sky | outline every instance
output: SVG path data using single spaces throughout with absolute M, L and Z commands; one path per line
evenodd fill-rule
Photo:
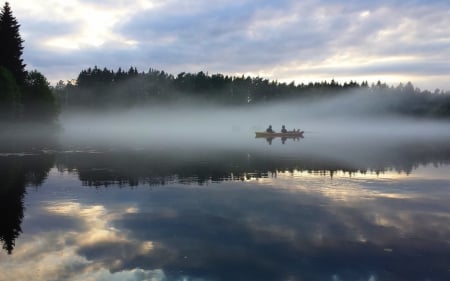
M 393 86 L 410 81 L 422 90 L 450 89 L 450 1 L 425 0 L 405 1 L 383 0 L 377 1 L 355 0 L 242 0 L 236 1 L 214 0 L 45 0 L 9 0 L 12 11 L 19 23 L 24 49 L 23 57 L 28 69 L 36 69 L 43 73 L 53 85 L 60 80 L 66 81 L 76 79 L 81 70 L 95 66 L 113 69 L 135 67 L 140 71 L 147 71 L 151 68 L 165 71 L 175 75 L 181 72 L 200 72 L 257 76 L 281 82 L 305 83 L 335 80 L 342 83 L 352 81 L 373 83 L 379 80 Z

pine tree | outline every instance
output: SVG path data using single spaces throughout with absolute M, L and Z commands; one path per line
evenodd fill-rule
M 13 75 L 19 85 L 23 84 L 25 80 L 26 75 L 25 66 L 21 57 L 23 48 L 22 43 L 24 42 L 21 38 L 19 32 L 19 28 L 20 26 L 15 18 L 13 17 L 11 9 L 7 1 L 0 12 L 0 66 L 2 66 L 9 70 Z

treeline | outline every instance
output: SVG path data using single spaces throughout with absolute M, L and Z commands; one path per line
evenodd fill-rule
M 55 120 L 58 114 L 58 107 L 51 88 L 46 78 L 39 72 L 35 70 L 29 72 L 25 70 L 25 65 L 21 57 L 23 51 L 22 40 L 19 33 L 19 25 L 17 21 L 13 16 L 9 4 L 5 3 L 0 13 L 0 116 L 0 122 L 23 121 L 28 121 L 50 123 Z
M 159 105 L 165 103 L 194 100 L 198 102 L 203 102 L 227 105 L 239 105 L 260 104 L 291 99 L 315 99 L 335 97 L 352 91 L 356 91 L 355 102 L 359 102 L 358 98 L 362 98 L 375 109 L 380 112 L 387 112 L 419 116 L 450 117 L 450 93 L 439 90 L 433 92 L 420 90 L 410 82 L 393 87 L 379 81 L 371 85 L 367 82 L 358 83 L 353 81 L 343 83 L 339 83 L 333 80 L 305 84 L 283 83 L 266 79 L 259 77 L 231 76 L 219 74 L 210 74 L 202 72 L 194 73 L 182 72 L 175 76 L 166 72 L 150 68 L 147 72 L 140 72 L 134 67 L 124 70 L 120 68 L 116 71 L 95 66 L 81 71 L 76 80 L 66 83 L 60 81 L 54 89 L 61 105 L 65 107 L 78 107 L 96 109 L 108 107 L 146 105 Z
M 340 84 L 335 81 L 295 85 L 293 81 L 289 84 L 272 81 L 259 77 L 231 76 L 220 74 L 209 74 L 202 71 L 194 74 L 183 72 L 175 76 L 166 72 L 150 68 L 147 72 L 138 72 L 135 67 L 131 67 L 126 71 L 120 68 L 116 71 L 105 68 L 101 69 L 96 66 L 81 71 L 76 80 L 65 83 L 61 81 L 56 85 L 55 90 L 62 106 L 76 106 L 97 108 L 109 105 L 131 105 L 154 104 L 191 100 L 228 105 L 242 105 L 259 103 L 299 97 L 315 97 L 334 94 L 357 88 L 368 87 L 367 82 L 360 85 L 355 82 Z

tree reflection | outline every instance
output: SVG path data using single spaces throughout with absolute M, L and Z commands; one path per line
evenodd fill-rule
M 0 213 L 2 218 L 0 225 L 0 241 L 2 241 L 4 250 L 11 254 L 15 245 L 15 241 L 22 232 L 21 225 L 24 214 L 24 196 L 26 192 L 26 186 L 31 185 L 38 186 L 42 184 L 47 177 L 48 173 L 54 162 L 54 157 L 51 155 L 33 155 L 31 156 L 10 156 L 0 157 L 0 177 L 1 181 L 0 190 Z
M 284 155 L 262 151 L 251 151 L 243 150 L 221 151 L 193 150 L 188 152 L 170 149 L 166 150 L 124 151 L 91 153 L 87 152 L 60 154 L 56 161 L 59 170 L 77 173 L 84 185 L 91 186 L 107 186 L 111 185 L 130 186 L 136 186 L 141 184 L 156 185 L 163 185 L 175 183 L 204 185 L 210 183 L 226 181 L 242 181 L 252 179 L 267 178 L 281 172 L 301 172 L 332 177 L 339 172 L 351 175 L 359 173 L 363 174 L 370 173 L 382 174 L 388 171 L 395 171 L 401 173 L 408 174 L 418 166 L 432 163 L 436 165 L 448 163 L 450 158 L 450 146 L 447 142 L 414 143 L 379 147 L 369 154 L 383 157 L 360 157 L 355 161 L 349 161 L 320 155 L 310 155 L 304 152 L 292 151 Z

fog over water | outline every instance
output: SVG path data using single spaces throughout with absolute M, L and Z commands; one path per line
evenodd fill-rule
M 381 104 L 370 104 L 368 100 L 355 94 L 322 101 L 290 101 L 282 103 L 268 103 L 256 106 L 238 107 L 227 107 L 202 104 L 176 105 L 94 113 L 90 112 L 64 112 L 60 118 L 63 130 L 59 138 L 64 147 L 83 149 L 87 148 L 116 149 L 131 149 L 226 150 L 234 149 L 272 153 L 297 153 L 353 160 L 369 157 L 376 157 L 382 152 L 397 145 L 403 146 L 418 143 L 426 145 L 436 142 L 444 142 L 450 138 L 450 123 L 446 120 L 417 119 L 388 115 L 379 109 Z M 263 139 L 255 139 L 255 131 L 264 131 L 270 123 L 277 132 L 283 124 L 290 130 L 295 128 L 305 131 L 303 139 L 293 140 L 289 138 L 283 146 L 280 139 L 274 139 L 270 145 Z
M 145 141 L 162 139 L 164 143 L 181 139 L 187 143 L 201 143 L 213 141 L 215 145 L 230 145 L 240 138 L 247 138 L 250 133 L 253 137 L 255 131 L 264 131 L 270 123 L 275 131 L 279 131 L 282 124 L 286 125 L 287 129 L 301 129 L 306 132 L 305 136 L 320 135 L 326 137 L 332 137 L 338 140 L 342 138 L 347 140 L 355 138 L 376 137 L 383 139 L 389 139 L 399 137 L 429 137 L 433 136 L 446 137 L 450 136 L 449 122 L 443 121 L 412 119 L 391 116 L 355 114 L 348 112 L 327 112 L 322 106 L 315 104 L 307 105 L 284 104 L 266 105 L 258 107 L 242 107 L 234 108 L 206 106 L 200 107 L 171 106 L 159 108 L 136 109 L 114 112 L 103 112 L 97 113 L 87 112 L 63 113 L 60 119 L 64 131 L 63 140 L 77 139 L 114 141 L 118 144 L 124 144 L 145 137 Z
M 21 148 L 22 143 L 32 142 L 31 147 L 34 152 L 66 153 L 79 152 L 131 152 L 146 157 L 151 161 L 160 160 L 167 157 L 178 159 L 183 155 L 190 159 L 206 161 L 219 159 L 224 156 L 237 157 L 241 160 L 250 156 L 257 164 L 262 157 L 266 163 L 274 163 L 276 158 L 291 159 L 296 162 L 294 168 L 300 163 L 303 169 L 318 169 L 323 166 L 332 169 L 344 169 L 383 170 L 387 167 L 408 171 L 422 164 L 448 164 L 450 160 L 450 121 L 442 119 L 416 118 L 390 114 L 384 109 L 388 106 L 386 101 L 370 99 L 360 93 L 356 92 L 345 95 L 312 100 L 292 100 L 281 102 L 267 102 L 259 105 L 237 106 L 212 105 L 204 101 L 192 101 L 177 104 L 144 106 L 139 108 L 91 110 L 80 111 L 64 109 L 59 118 L 60 131 L 52 135 L 50 142 L 45 138 L 38 144 L 38 136 L 50 135 L 35 126 L 22 131 L 27 135 L 19 140 L 13 138 L 2 132 L 2 139 L 12 141 L 12 145 L 6 146 L 7 141 L 2 141 L 2 155 L 29 152 Z M 300 129 L 304 131 L 304 138 L 290 139 L 274 138 L 270 140 L 263 138 L 255 138 L 255 131 L 264 131 L 270 123 L 276 131 L 280 131 L 282 125 L 286 125 L 287 129 Z M 155 160 L 155 151 L 159 156 Z

